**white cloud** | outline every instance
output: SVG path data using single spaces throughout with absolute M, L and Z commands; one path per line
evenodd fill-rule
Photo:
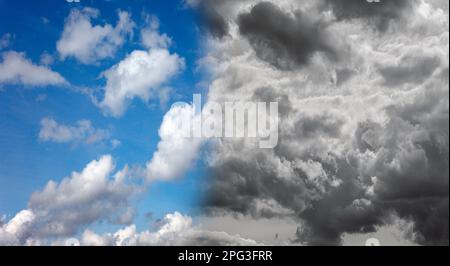
M 40 63 L 43 65 L 47 66 L 51 65 L 54 61 L 54 59 L 52 55 L 45 51 L 45 52 L 42 53 L 40 57 Z
M 109 154 L 87 164 L 81 172 L 73 172 L 70 176 L 63 179 L 59 182 L 49 181 L 42 191 L 37 191 L 32 194 L 28 204 L 28 209 L 20 211 L 15 217 L 0 227 L 0 245 L 41 245 L 47 243 L 50 238 L 54 237 L 58 238 L 62 237 L 73 236 L 86 226 L 95 222 L 108 221 L 113 223 L 128 224 L 134 215 L 134 209 L 128 207 L 128 202 L 132 196 L 140 192 L 140 188 L 130 183 L 128 166 L 116 172 L 113 159 Z
M 165 34 L 160 34 L 159 31 L 159 21 L 157 17 L 154 16 L 150 16 L 147 18 L 148 22 L 148 26 L 143 28 L 141 31 L 141 41 L 142 43 L 145 47 L 150 49 L 155 48 L 165 48 L 169 47 L 172 42 L 171 38 Z
M 185 68 L 185 60 L 175 53 L 171 53 L 168 49 L 172 41 L 170 37 L 165 34 L 159 34 L 159 21 L 157 17 L 148 15 L 145 19 L 147 24 L 141 31 L 141 44 L 149 50 L 135 50 L 120 62 L 102 74 L 106 79 L 105 94 L 103 100 L 98 104 L 106 113 L 115 117 L 121 116 L 126 110 L 129 103 L 135 98 L 139 98 L 146 102 L 152 99 L 159 99 L 162 105 L 167 101 L 169 90 L 171 89 L 163 85 Z
M 35 214 L 30 210 L 23 210 L 18 213 L 7 223 L 0 227 L 0 245 L 17 245 L 24 241 L 31 233 L 31 228 L 36 218 Z
M 92 25 L 91 20 L 99 17 L 99 10 L 91 8 L 85 8 L 81 10 L 75 9 L 71 10 L 69 17 L 66 20 L 63 32 L 61 37 L 57 44 L 57 49 L 62 59 L 69 57 L 73 57 L 85 64 L 92 64 L 97 62 L 102 59 L 113 57 L 119 47 L 122 46 L 126 37 L 131 35 L 135 25 L 128 12 L 122 11 L 118 12 L 119 19 L 115 27 L 109 24 L 101 25 Z
M 50 181 L 42 191 L 33 192 L 29 202 L 29 207 L 37 214 L 40 223 L 35 229 L 35 235 L 44 237 L 54 235 L 58 236 L 65 235 L 73 235 L 79 229 L 96 221 L 116 219 L 119 214 L 127 205 L 128 199 L 137 192 L 137 188 L 127 182 L 128 167 L 113 174 L 115 167 L 111 156 L 105 155 L 98 160 L 90 162 L 81 172 L 73 172 L 70 177 L 67 177 L 58 183 L 54 181 Z
M 134 208 L 130 207 L 128 207 L 124 212 L 120 214 L 116 221 L 119 224 L 131 224 L 133 221 L 136 215 L 136 211 Z
M 194 225 L 191 217 L 175 212 L 176 213 L 167 214 L 161 222 L 159 229 L 153 232 L 148 230 L 138 233 L 135 225 L 131 225 L 116 232 L 102 235 L 98 235 L 89 230 L 85 231 L 82 236 L 81 244 L 89 246 L 104 245 L 127 246 L 168 246 L 191 245 L 258 245 L 258 243 L 250 239 L 243 238 L 238 235 L 231 235 L 221 232 L 204 230 L 199 226 Z
M 4 230 L 1 226 L 0 229 L 0 246 L 13 246 L 18 245 L 20 244 L 17 238 L 13 235 Z
M 228 234 L 224 232 L 203 229 L 202 225 L 194 225 L 192 217 L 175 212 L 167 214 L 158 224 L 158 229 L 154 231 L 147 230 L 139 232 L 134 224 L 130 225 L 112 233 L 98 234 L 90 229 L 86 229 L 81 235 L 79 243 L 85 246 L 176 246 L 185 245 L 230 246 L 250 246 L 259 245 L 261 244 L 251 239 L 241 237 L 239 234 Z M 49 242 L 51 239 L 37 235 L 35 230 L 45 221 L 30 210 L 23 210 L 16 215 L 9 223 L 0 228 L 0 245 L 48 245 L 50 244 L 59 246 L 66 245 L 68 239 L 62 235 L 56 235 L 54 242 Z M 49 225 L 43 225 L 51 229 L 60 229 L 55 224 Z M 69 238 L 73 241 L 75 238 Z
M 88 229 L 84 231 L 81 237 L 81 242 L 86 246 L 108 246 L 112 245 L 112 239 L 106 236 L 103 236 L 99 235 L 92 231 Z
M 159 134 L 161 139 L 158 145 L 157 151 L 153 155 L 152 159 L 147 165 L 147 176 L 149 180 L 159 179 L 162 180 L 169 180 L 181 176 L 184 172 L 188 170 L 196 158 L 203 141 L 201 138 L 188 138 L 184 136 L 181 129 L 184 121 L 191 121 L 194 117 L 194 109 L 191 105 L 174 105 L 166 114 L 159 130 Z
M 99 105 L 105 112 L 113 116 L 118 117 L 124 113 L 129 102 L 135 98 L 139 98 L 146 102 L 151 98 L 158 98 L 161 94 L 161 86 L 169 80 L 184 68 L 184 59 L 180 58 L 177 54 L 171 54 L 167 49 L 153 49 L 149 51 L 134 51 L 123 60 L 104 73 L 107 80 L 104 98 Z
M 45 66 L 34 65 L 31 61 L 26 58 L 24 53 L 20 53 L 13 51 L 1 53 L 2 62 L 0 64 L 0 84 L 19 84 L 27 86 L 47 86 L 66 85 L 68 84 L 62 76 Z
M 32 211 L 28 210 L 22 210 L 12 219 L 6 224 L 4 226 L 5 231 L 12 234 L 17 235 L 23 235 L 26 230 L 27 232 L 26 227 L 34 221 L 35 217 L 35 216 Z
M 201 0 L 184 0 L 183 3 L 185 7 L 197 7 L 199 4 Z
M 64 237 L 73 237 L 82 229 L 91 224 L 104 221 L 119 224 L 130 224 L 133 220 L 136 211 L 129 205 L 129 201 L 132 196 L 145 190 L 145 186 L 141 187 L 130 184 L 130 178 L 134 173 L 126 167 L 114 174 L 115 167 L 111 156 L 107 155 L 95 161 L 90 162 L 81 172 L 74 172 L 59 182 L 49 181 L 43 190 L 34 192 L 30 199 L 27 212 L 30 219 L 15 218 L 0 228 L 0 245 L 37 245 L 48 244 L 50 239 L 56 239 L 53 244 L 64 245 Z M 166 216 L 159 230 L 155 232 L 146 231 L 138 233 L 134 224 L 112 234 L 98 235 L 88 229 L 83 233 L 81 241 L 83 245 L 177 245 L 181 244 L 198 245 L 254 245 L 256 242 L 221 232 L 206 231 L 192 225 L 192 218 L 177 213 Z M 160 129 L 161 140 L 155 153 L 148 165 L 148 173 L 149 181 L 157 179 L 169 180 L 178 176 L 188 169 L 195 159 L 202 142 L 202 139 L 188 139 L 183 137 L 177 129 L 183 120 L 193 115 L 193 106 L 186 105 L 182 106 L 178 105 L 172 108 L 166 115 Z M 62 127 L 52 120 L 47 120 L 49 129 L 45 136 L 60 141 L 66 141 L 74 136 L 80 135 L 79 131 L 85 132 L 86 126 L 81 123 L 79 128 Z M 168 164 L 176 167 L 168 168 Z M 15 227 L 7 224 L 17 224 Z
M 50 141 L 58 143 L 79 142 L 83 142 L 87 144 L 91 144 L 103 141 L 108 138 L 110 134 L 107 130 L 101 129 L 97 129 L 93 127 L 91 121 L 87 120 L 81 120 L 77 122 L 75 126 L 72 126 L 60 124 L 56 121 L 50 118 L 45 118 L 41 120 L 41 129 L 39 133 L 39 139 L 42 141 Z
M 106 190 L 115 191 L 115 185 L 120 184 L 120 180 L 115 180 L 109 183 L 108 178 L 114 169 L 113 161 L 111 156 L 107 155 L 100 158 L 100 160 L 91 162 L 85 167 L 81 173 L 74 172 L 71 176 L 62 180 L 59 184 L 51 180 L 46 186 L 43 191 L 33 193 L 31 197 L 30 204 L 32 207 L 53 208 L 59 208 L 65 206 L 69 206 L 80 203 L 89 201 Z M 84 193 L 79 193 L 80 188 Z

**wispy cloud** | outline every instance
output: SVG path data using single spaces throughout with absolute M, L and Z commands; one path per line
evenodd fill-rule
M 26 58 L 25 54 L 13 51 L 9 51 L 1 54 L 2 61 L 0 63 L 0 84 L 14 84 L 39 87 L 50 86 L 65 86 L 69 83 L 58 73 L 53 71 L 46 66 L 36 65 Z
M 45 118 L 41 120 L 41 128 L 39 134 L 39 140 L 45 142 L 68 143 L 80 143 L 91 144 L 101 142 L 107 140 L 110 136 L 110 131 L 103 129 L 98 129 L 92 126 L 92 122 L 88 120 L 81 120 L 77 122 L 74 126 L 61 124 L 51 118 Z
M 63 32 L 57 43 L 57 49 L 62 59 L 69 57 L 73 57 L 82 63 L 87 64 L 94 64 L 100 60 L 113 57 L 120 46 L 122 46 L 127 36 L 131 36 L 135 25 L 128 12 L 122 11 L 118 11 L 119 20 L 114 28 L 111 24 L 99 25 L 93 25 L 91 20 L 99 17 L 99 10 L 92 8 L 85 8 L 80 10 L 76 9 L 71 10 L 70 14 L 66 21 Z

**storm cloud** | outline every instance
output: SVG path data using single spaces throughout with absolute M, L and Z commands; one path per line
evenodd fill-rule
M 313 19 L 300 10 L 296 10 L 293 15 L 284 12 L 275 5 L 269 2 L 261 2 L 254 6 L 249 13 L 239 15 L 237 22 L 241 34 L 247 38 L 254 49 L 258 57 L 281 69 L 291 69 L 300 67 L 306 64 L 315 53 L 322 52 L 330 58 L 336 61 L 337 57 L 336 48 L 331 44 L 332 40 L 326 32 L 326 25 L 320 21 Z
M 386 0 L 375 2 L 355 0 L 324 0 L 325 6 L 330 7 L 337 19 L 343 20 L 352 19 L 364 19 L 378 27 L 382 31 L 386 30 L 392 20 L 400 19 L 405 11 L 411 10 L 416 1 L 412 0 Z
M 207 26 L 207 30 L 214 36 L 220 38 L 224 36 L 228 33 L 228 26 L 227 22 L 224 17 L 220 15 L 217 11 L 215 6 L 211 4 L 205 2 L 201 4 L 200 14 L 204 24 Z
M 277 101 L 280 105 L 279 146 L 269 150 L 257 149 L 251 139 L 221 139 L 214 145 L 209 166 L 210 177 L 205 185 L 205 192 L 208 196 L 203 206 L 204 213 L 213 217 L 228 215 L 252 217 L 256 220 L 265 219 L 294 219 L 298 224 L 298 231 L 293 233 L 293 242 L 308 245 L 340 245 L 345 234 L 373 234 L 399 220 L 412 224 L 412 228 L 404 231 L 404 237 L 422 245 L 448 245 L 449 163 L 448 30 L 448 12 L 425 2 L 419 4 L 415 1 L 382 1 L 378 4 L 364 1 L 256 1 L 233 3 L 216 11 L 226 13 L 229 19 L 229 36 L 213 46 L 206 56 L 215 72 L 209 88 L 209 101 Z M 373 23 L 375 30 L 367 30 L 367 22 Z M 389 25 L 395 21 L 404 21 L 388 29 Z M 345 57 L 341 40 L 345 40 Z

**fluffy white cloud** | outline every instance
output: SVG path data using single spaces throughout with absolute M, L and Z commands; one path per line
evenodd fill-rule
M 91 162 L 80 172 L 73 172 L 70 177 L 66 177 L 59 182 L 52 181 L 48 182 L 44 189 L 33 193 L 29 202 L 29 209 L 20 213 L 13 219 L 1 227 L 0 234 L 0 245 L 37 245 L 48 244 L 49 239 L 54 238 L 58 241 L 53 243 L 60 246 L 65 244 L 64 237 L 72 237 L 77 234 L 79 230 L 95 222 L 106 221 L 112 223 L 127 224 L 131 223 L 135 214 L 135 210 L 129 206 L 129 199 L 137 193 L 144 191 L 146 187 L 140 187 L 129 183 L 129 178 L 134 173 L 126 167 L 122 170 L 114 173 L 115 167 L 111 156 L 107 155 L 96 161 Z M 236 244 L 253 245 L 257 242 L 226 234 L 222 232 L 206 231 L 192 226 L 192 218 L 177 213 L 166 216 L 160 229 L 155 232 L 146 231 L 138 233 L 134 224 L 112 234 L 98 235 L 88 229 L 83 233 L 81 243 L 87 245 L 177 245 L 181 244 L 198 245 L 232 245 Z M 194 114 L 192 105 L 175 105 L 166 115 L 160 129 L 161 140 L 152 160 L 148 163 L 147 174 L 149 181 L 157 179 L 169 180 L 183 174 L 190 166 L 195 159 L 202 143 L 202 139 L 187 139 L 180 132 L 181 121 L 191 119 Z M 91 128 L 80 122 L 81 126 L 73 128 L 59 125 L 52 120 L 43 120 L 47 128 L 41 137 L 58 141 L 66 141 L 74 136 L 85 135 L 86 128 Z
M 83 142 L 87 144 L 97 143 L 103 141 L 108 138 L 110 134 L 107 130 L 101 129 L 97 129 L 93 127 L 91 121 L 87 120 L 81 120 L 77 122 L 75 126 L 60 124 L 53 119 L 49 118 L 45 118 L 41 120 L 41 129 L 39 133 L 39 140 L 44 141 L 50 141 L 58 143 L 79 142 Z
M 73 172 L 70 177 L 66 177 L 58 183 L 50 180 L 43 190 L 34 192 L 29 201 L 29 208 L 20 212 L 0 229 L 0 244 L 15 244 L 20 245 L 46 242 L 51 237 L 73 236 L 82 228 L 94 222 L 104 220 L 117 222 L 122 214 L 128 216 L 132 215 L 127 209 L 128 199 L 140 190 L 136 187 L 129 183 L 127 178 L 128 172 L 127 167 L 120 171 L 113 173 L 115 167 L 111 156 L 107 155 L 96 161 L 91 162 L 80 172 Z
M 31 196 L 28 205 L 28 209 L 20 211 L 10 220 L 0 226 L 0 245 L 48 245 L 51 238 L 60 239 L 74 236 L 82 229 L 95 222 L 106 221 L 117 224 L 130 224 L 135 214 L 134 209 L 129 207 L 129 201 L 132 196 L 143 190 L 130 182 L 130 171 L 128 167 L 116 172 L 113 160 L 109 154 L 87 164 L 81 172 L 73 172 L 70 177 L 66 177 L 59 182 L 49 181 L 43 190 L 34 192 Z M 65 245 L 62 241 L 59 245 Z
M 261 244 L 251 239 L 241 237 L 239 234 L 228 234 L 224 232 L 203 229 L 203 225 L 194 225 L 192 218 L 188 216 L 175 212 L 166 215 L 158 224 L 158 229 L 154 231 L 147 230 L 139 232 L 134 224 L 128 226 L 112 233 L 98 234 L 88 228 L 82 233 L 79 241 L 73 241 L 74 237 L 69 239 L 73 242 L 78 242 L 82 245 L 87 246 L 176 246 L 183 245 L 234 246 L 239 245 L 248 246 L 259 245 Z M 0 228 L 0 245 L 48 245 L 50 244 L 59 246 L 68 244 L 68 239 L 61 235 L 56 235 L 54 242 L 49 242 L 49 238 L 45 238 L 36 234 L 36 229 L 42 225 L 43 220 L 30 210 L 23 210 L 7 223 Z
M 118 12 L 119 19 L 115 27 L 109 24 L 101 25 L 93 25 L 91 21 L 99 16 L 99 10 L 91 8 L 85 8 L 81 10 L 77 9 L 72 9 L 69 16 L 66 20 L 63 32 L 57 44 L 57 49 L 62 59 L 69 57 L 73 57 L 85 64 L 90 64 L 95 63 L 102 59 L 113 57 L 117 50 L 124 42 L 125 38 L 131 35 L 135 25 L 128 12 L 122 11 Z
M 141 41 L 144 46 L 149 49 L 154 48 L 165 48 L 169 47 L 172 42 L 171 38 L 165 34 L 160 34 L 159 31 L 159 21 L 157 17 L 153 16 L 149 16 L 147 19 L 148 21 L 148 25 L 141 30 Z
M 142 232 L 137 232 L 135 225 L 131 225 L 114 233 L 110 233 L 102 235 L 98 235 L 89 230 L 85 231 L 82 236 L 81 245 L 94 246 L 98 245 L 133 246 L 139 245 L 142 246 L 157 246 L 202 245 L 258 245 L 258 243 L 250 239 L 243 238 L 238 235 L 231 235 L 221 232 L 204 230 L 199 226 L 194 226 L 191 217 L 176 213 L 166 215 L 162 221 L 158 230 L 153 232 L 147 230 Z
M 0 63 L 0 84 L 19 84 L 27 86 L 37 86 L 39 87 L 53 85 L 53 86 L 60 85 L 67 85 L 66 80 L 58 73 L 53 71 L 47 67 L 33 64 L 30 60 L 26 58 L 24 53 L 20 53 L 13 51 L 1 53 L 2 60 Z
M 34 222 L 36 217 L 34 213 L 30 210 L 22 210 L 13 217 L 9 222 L 5 224 L 0 227 L 0 245 L 18 245 L 23 242 L 26 238 L 30 236 L 31 232 L 31 228 Z
M 161 139 L 158 145 L 157 150 L 153 155 L 152 159 L 147 165 L 147 176 L 149 180 L 159 179 L 162 180 L 169 180 L 180 176 L 186 171 L 187 171 L 196 158 L 199 150 L 203 141 L 201 138 L 192 138 L 183 135 L 183 122 L 195 120 L 194 110 L 193 106 L 185 104 L 187 105 L 174 105 L 166 114 L 159 130 L 159 134 Z
M 63 179 L 61 182 L 50 181 L 42 191 L 34 192 L 31 197 L 29 203 L 30 208 L 45 222 L 40 229 L 43 234 L 65 235 L 74 233 L 80 227 L 103 218 L 107 218 L 113 216 L 120 208 L 125 206 L 128 199 L 135 191 L 135 188 L 127 184 L 126 177 L 128 169 L 126 168 L 118 172 L 110 179 L 115 167 L 111 156 L 107 155 L 102 157 L 97 161 L 92 161 L 84 168 L 82 172 L 73 172 L 71 176 Z
M 133 99 L 138 98 L 146 102 L 151 99 L 159 99 L 161 103 L 167 101 L 169 89 L 163 85 L 185 68 L 185 60 L 175 53 L 171 53 L 168 49 L 172 41 L 170 37 L 165 34 L 159 33 L 159 21 L 157 17 L 151 16 L 146 16 L 147 25 L 141 29 L 141 44 L 149 50 L 135 50 L 120 62 L 102 74 L 106 79 L 105 93 L 103 100 L 98 104 L 106 113 L 115 117 L 119 117 L 125 112 L 128 105 Z
M 135 98 L 139 98 L 145 101 L 162 96 L 161 92 L 164 88 L 160 87 L 184 68 L 184 59 L 180 58 L 177 54 L 170 54 L 169 50 L 159 48 L 148 51 L 134 51 L 123 60 L 104 73 L 107 83 L 106 83 L 104 99 L 99 104 L 102 109 L 107 113 L 113 116 L 118 117 L 124 113 L 129 102 Z
M 13 235 L 9 233 L 2 228 L 0 226 L 0 246 L 13 246 L 18 245 L 20 244 L 16 237 Z

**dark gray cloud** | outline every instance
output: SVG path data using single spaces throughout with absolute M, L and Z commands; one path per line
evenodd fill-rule
M 376 226 L 383 224 L 384 215 L 381 209 L 371 203 L 365 194 L 364 187 L 358 177 L 358 170 L 344 158 L 335 160 L 335 165 L 323 165 L 332 173 L 341 178 L 342 183 L 340 186 L 331 188 L 324 196 L 319 199 L 314 201 L 300 216 L 304 221 L 303 230 L 297 232 L 297 237 L 296 241 L 310 245 L 337 245 L 341 244 L 341 237 L 343 232 L 352 233 L 367 233 L 376 231 Z
M 220 45 L 218 60 L 226 61 L 211 90 L 216 99 L 278 101 L 280 113 L 279 142 L 274 150 L 263 150 L 250 147 L 243 140 L 223 139 L 214 150 L 215 159 L 205 189 L 208 196 L 204 203 L 204 210 L 209 214 L 247 215 L 255 219 L 272 218 L 283 219 L 287 217 L 298 221 L 299 228 L 294 241 L 310 245 L 340 245 L 344 234 L 361 234 L 375 232 L 381 227 L 392 224 L 394 219 L 413 224 L 412 231 L 408 236 L 417 243 L 428 245 L 448 245 L 449 159 L 448 60 L 445 60 L 448 29 L 437 27 L 423 43 L 416 45 L 417 31 L 404 26 L 405 13 L 418 14 L 412 9 L 416 1 L 384 1 L 380 2 L 323 0 L 326 9 L 331 9 L 336 17 L 331 26 L 325 23 L 327 14 L 318 12 L 319 18 L 311 18 L 316 4 L 294 1 L 277 4 L 255 0 L 251 9 L 246 5 L 237 13 L 236 22 L 241 35 L 232 36 Z M 332 28 L 339 31 L 332 34 L 354 34 L 348 38 L 348 45 L 359 50 L 353 57 L 343 57 L 339 44 L 326 30 Z M 365 20 L 383 32 L 395 19 L 404 21 L 391 28 L 397 35 L 383 34 L 381 44 L 377 32 L 352 32 L 359 30 L 354 25 Z M 311 57 L 318 54 L 326 54 L 309 64 Z M 250 48 L 240 46 L 243 38 L 250 43 Z M 302 71 L 276 71 L 274 67 L 284 70 L 302 69 Z M 340 59 L 336 64 L 329 64 L 330 59 Z M 420 27 L 421 18 L 412 18 Z M 318 6 L 319 11 L 325 11 L 324 6 Z M 259 59 L 271 64 L 260 64 Z M 246 51 L 236 52 L 237 47 Z M 299 10 L 308 10 L 307 14 Z M 348 23 L 352 19 L 359 20 Z
M 315 20 L 300 10 L 296 10 L 293 16 L 284 12 L 277 6 L 269 2 L 262 2 L 255 5 L 250 12 L 239 15 L 237 22 L 239 27 L 240 33 L 248 39 L 259 58 L 283 70 L 289 70 L 301 67 L 308 63 L 311 57 L 316 53 L 321 52 L 327 55 L 331 59 L 336 60 L 338 56 L 335 45 L 333 45 L 330 35 L 325 31 L 326 25 L 319 20 Z
M 336 187 L 324 181 L 323 183 L 318 183 L 306 172 L 301 169 L 296 169 L 291 175 L 281 176 L 272 157 L 260 154 L 257 158 L 231 158 L 212 170 L 213 182 L 208 189 L 209 197 L 206 206 L 209 212 L 224 210 L 237 214 L 251 215 L 256 218 L 269 218 L 293 215 L 302 222 L 302 229 L 298 234 L 295 241 L 310 245 L 337 245 L 341 243 L 341 236 L 343 232 L 354 233 L 375 232 L 378 225 L 382 225 L 385 218 L 383 211 L 379 206 L 370 203 L 369 199 L 364 198 L 364 186 L 359 182 L 357 169 L 347 163 L 345 159 L 334 158 L 333 163 L 317 160 L 329 176 L 336 176 L 340 178 L 341 184 Z M 280 206 L 258 206 L 259 202 L 268 202 L 274 201 Z
M 293 215 L 302 224 L 295 241 L 311 245 L 340 245 L 342 233 L 374 233 L 378 227 L 390 223 L 390 218 L 393 214 L 414 224 L 412 239 L 421 245 L 448 245 L 449 157 L 448 138 L 449 130 L 448 95 L 440 87 L 445 81 L 430 84 L 428 89 L 416 96 L 411 103 L 390 106 L 385 109 L 390 121 L 384 125 L 373 122 L 361 122 L 355 131 L 353 145 L 345 155 L 333 154 L 326 145 L 333 139 L 337 140 L 343 137 L 341 132 L 345 122 L 339 116 L 326 112 L 313 116 L 290 109 L 282 120 L 279 144 L 273 151 L 254 150 L 250 152 L 238 143 L 234 143 L 230 151 L 224 151 L 225 157 L 211 169 L 207 191 L 209 196 L 204 206 L 209 213 L 222 211 L 253 216 L 258 219 Z M 276 99 L 276 91 L 269 88 L 256 89 L 259 99 Z M 315 167 L 320 165 L 323 176 L 318 175 Z M 287 129 L 285 122 L 294 125 Z M 292 121 L 286 117 L 293 117 L 298 120 Z M 320 157 L 324 150 L 328 154 Z M 367 157 L 367 153 L 374 155 Z
M 449 148 L 448 144 L 449 128 L 448 95 L 445 91 L 431 87 L 411 103 L 387 108 L 390 118 L 390 122 L 384 126 L 374 123 L 361 123 L 356 132 L 355 136 L 357 149 L 362 152 L 369 150 L 377 155 L 374 160 L 357 159 L 350 165 L 347 173 L 336 173 L 345 180 L 342 185 L 314 204 L 313 208 L 307 210 L 301 214 L 308 226 L 307 237 L 314 244 L 319 244 L 328 237 L 335 236 L 335 240 L 339 240 L 338 236 L 343 232 L 369 232 L 375 230 L 374 226 L 383 224 L 386 217 L 392 212 L 404 219 L 413 221 L 416 234 L 413 240 L 423 245 L 448 245 L 449 237 L 448 233 L 449 177 Z M 350 201 L 359 197 L 366 197 L 357 182 L 365 182 L 374 176 L 378 177 L 373 185 L 373 197 L 368 197 L 370 205 L 364 206 L 356 211 L 342 207 L 338 202 L 342 202 L 342 197 Z
M 222 38 L 227 35 L 228 35 L 230 27 L 229 23 L 230 9 L 233 5 L 240 4 L 250 0 L 186 0 L 187 5 L 194 8 L 199 12 L 197 13 L 200 24 L 206 32 L 210 34 L 215 38 Z
M 275 89 L 268 87 L 263 87 L 256 90 L 255 89 L 254 95 L 253 97 L 255 101 L 264 102 L 276 102 L 278 103 L 278 107 L 279 113 L 281 116 L 285 116 L 291 113 L 293 110 L 292 104 L 289 98 L 289 95 L 285 94 L 281 94 L 276 91 Z
M 340 134 L 340 128 L 343 122 L 329 114 L 326 113 L 315 116 L 300 115 L 301 119 L 300 119 L 295 123 L 295 127 L 292 135 L 299 139 L 304 139 L 313 138 L 319 135 L 324 136 L 328 136 L 337 138 Z
M 414 0 L 382 0 L 378 2 L 373 2 L 357 0 L 325 0 L 324 2 L 326 6 L 332 9 L 337 19 L 366 19 L 370 23 L 372 23 L 382 31 L 386 30 L 391 20 L 400 19 L 403 13 L 411 8 L 415 2 Z
M 228 34 L 229 28 L 228 23 L 223 15 L 218 12 L 218 5 L 223 1 L 212 0 L 210 1 L 202 1 L 199 5 L 200 19 L 202 23 L 205 27 L 208 32 L 209 32 L 215 37 L 221 38 Z
M 432 75 L 434 71 L 441 63 L 439 57 L 426 56 L 407 56 L 401 59 L 399 63 L 396 65 L 380 67 L 379 71 L 383 78 L 386 86 L 396 86 L 401 85 L 407 83 L 419 84 L 423 82 Z
M 414 102 L 399 106 L 394 106 L 389 109 L 391 120 L 378 137 L 381 143 L 374 165 L 369 170 L 369 175 L 378 176 L 374 189 L 377 203 L 385 209 L 392 209 L 405 219 L 410 219 L 414 221 L 416 231 L 420 233 L 415 240 L 421 244 L 436 245 L 448 245 L 449 237 L 448 233 L 449 223 L 448 209 L 449 199 L 449 126 L 448 93 L 432 87 L 429 90 L 418 96 Z
M 367 233 L 376 231 L 377 227 L 387 223 L 391 214 L 395 214 L 403 219 L 414 222 L 414 240 L 420 244 L 435 245 L 448 244 L 448 195 L 449 191 L 448 114 L 447 97 L 434 89 L 425 95 L 417 97 L 415 103 L 387 108 L 390 115 L 390 122 L 384 126 L 371 122 L 361 123 L 355 133 L 355 150 L 364 153 L 368 151 L 375 153 L 376 157 L 369 160 L 353 156 L 351 151 L 346 157 L 329 155 L 327 159 L 313 157 L 312 153 L 296 154 L 291 148 L 312 139 L 316 148 L 320 138 L 340 138 L 341 121 L 328 115 L 303 118 L 294 124 L 293 130 L 280 136 L 280 146 L 275 149 L 275 153 L 264 151 L 253 151 L 250 156 L 243 154 L 237 144 L 233 149 L 235 155 L 224 159 L 211 170 L 212 178 L 208 188 L 209 197 L 205 207 L 209 210 L 221 210 L 253 216 L 257 218 L 281 217 L 289 210 L 303 222 L 296 241 L 312 245 L 339 245 L 343 233 Z M 288 160 L 286 165 L 293 166 L 299 160 L 312 160 L 320 164 L 326 174 L 325 182 L 318 181 L 307 169 L 295 167 L 290 171 L 281 171 L 278 163 Z M 267 208 L 258 206 L 257 202 L 265 202 L 272 200 L 279 204 L 278 208 Z M 328 182 L 334 177 L 341 183 L 336 187 Z M 373 186 L 373 195 L 367 195 L 368 186 Z M 376 181 L 370 179 L 374 176 L 378 177 Z
M 212 183 L 208 184 L 207 192 L 208 198 L 205 203 L 208 210 L 213 211 L 219 209 L 223 209 L 237 213 L 248 214 L 258 217 L 264 217 L 268 218 L 276 216 L 283 215 L 283 213 L 276 209 L 266 208 L 259 209 L 255 201 L 261 201 L 274 199 L 282 206 L 289 206 L 291 209 L 300 211 L 305 209 L 306 205 L 305 200 L 313 197 L 313 195 L 307 195 L 316 192 L 308 191 L 302 176 L 286 176 L 278 179 L 274 177 L 278 175 L 275 163 L 270 155 L 261 152 L 255 155 L 248 161 L 241 157 L 234 157 L 228 158 L 221 164 L 214 167 L 210 173 L 213 176 Z

